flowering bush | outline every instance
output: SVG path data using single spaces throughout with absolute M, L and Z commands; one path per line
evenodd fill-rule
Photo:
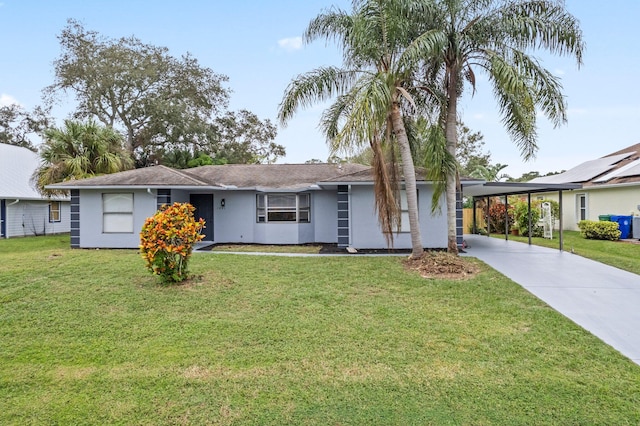
M 180 282 L 187 278 L 187 266 L 188 260 L 192 253 L 193 245 L 205 237 L 200 233 L 205 224 L 203 219 L 196 221 L 193 214 L 195 208 L 187 203 L 175 203 L 170 206 L 163 206 L 154 216 L 147 218 L 140 234 L 140 250 L 147 267 L 151 273 L 158 275 L 163 283 L 175 283 Z
M 492 233 L 493 232 L 505 232 L 505 205 L 501 203 L 495 203 L 490 206 L 488 216 Z M 510 204 L 507 212 L 508 220 L 508 226 L 510 227 L 513 222 L 513 208 Z

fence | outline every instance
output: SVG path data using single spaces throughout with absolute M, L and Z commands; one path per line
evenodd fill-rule
M 473 225 L 473 208 L 463 208 L 463 233 L 471 233 Z M 486 228 L 486 224 L 485 219 L 484 210 L 480 208 L 476 208 L 476 225 L 478 229 Z

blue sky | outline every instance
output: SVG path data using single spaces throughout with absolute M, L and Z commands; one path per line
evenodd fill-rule
M 230 109 L 249 109 L 261 117 L 275 121 L 278 105 L 288 83 L 297 75 L 320 66 L 340 63 L 340 53 L 334 46 L 319 42 L 303 47 L 299 38 L 309 21 L 321 11 L 333 5 L 348 8 L 349 0 L 206 1 L 196 0 L 182 2 L 127 0 L 0 0 L 0 103 L 17 102 L 29 109 L 41 103 L 41 89 L 53 82 L 52 62 L 61 54 L 57 37 L 69 17 L 81 21 L 86 28 L 113 38 L 134 35 L 146 43 L 168 47 L 175 57 L 190 51 L 204 66 L 229 77 L 228 87 L 232 90 Z M 542 116 L 539 122 L 539 150 L 536 160 L 524 164 L 517 148 L 502 129 L 499 114 L 490 89 L 481 75 L 475 96 L 466 95 L 462 101 L 462 119 L 472 130 L 481 132 L 494 163 L 508 164 L 507 173 L 515 177 L 533 169 L 543 173 L 569 168 L 584 161 L 605 155 L 640 141 L 640 86 L 637 78 L 640 68 L 640 48 L 637 18 L 640 14 L 640 0 L 566 0 L 567 9 L 580 20 L 587 46 L 583 65 L 579 70 L 569 58 L 542 57 L 544 66 L 561 77 L 569 108 L 569 124 L 555 130 Z M 297 163 L 313 158 L 327 160 L 328 148 L 317 127 L 323 104 L 299 112 L 285 129 L 280 128 L 276 141 L 286 147 L 287 157 L 280 162 Z M 72 109 L 73 101 L 70 97 L 53 111 L 60 120 Z

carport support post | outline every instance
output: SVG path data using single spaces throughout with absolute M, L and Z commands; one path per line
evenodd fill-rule
M 531 205 L 531 192 L 527 193 L 528 197 L 528 242 L 530 246 L 532 243 L 532 224 Z
M 490 218 L 489 214 L 490 208 L 490 197 L 487 197 L 486 210 L 486 214 L 487 236 L 490 237 L 491 231 Z
M 505 195 L 505 203 L 504 201 L 505 209 L 505 240 L 508 240 L 509 230 L 508 210 L 508 197 L 509 196 Z
M 477 234 L 477 220 L 476 207 L 476 203 L 477 201 L 475 197 L 472 198 L 473 217 L 473 221 L 472 232 L 474 235 Z
M 559 229 L 560 227 L 559 236 L 559 247 L 560 251 L 563 251 L 563 195 L 562 190 L 560 190 L 558 199 L 559 201 Z

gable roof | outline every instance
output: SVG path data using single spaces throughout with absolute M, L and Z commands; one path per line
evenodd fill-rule
M 31 184 L 31 178 L 36 169 L 40 166 L 40 156 L 27 148 L 0 143 L 0 198 L 5 199 L 36 200 L 44 200 L 50 198 L 40 194 Z M 60 199 L 60 197 L 52 197 L 56 199 Z
M 323 181 L 339 176 L 370 170 L 370 167 L 357 164 L 326 164 L 260 164 L 252 165 L 238 164 L 196 167 L 191 169 L 176 170 L 165 166 L 155 166 L 127 171 L 80 180 L 73 180 L 51 185 L 48 187 L 60 189 L 118 187 L 157 187 L 165 188 L 170 187 L 224 189 L 251 189 L 258 190 L 265 189 L 298 190 L 316 187 L 317 182 Z
M 172 186 L 209 186 L 208 183 L 188 175 L 181 171 L 160 165 L 151 167 L 130 170 L 83 179 L 67 181 L 50 185 L 51 188 L 65 189 L 98 187 L 119 186 L 163 187 Z
M 541 177 L 531 180 L 530 183 L 582 183 L 583 187 L 592 187 L 601 185 L 605 185 L 636 183 L 640 184 L 640 143 L 638 143 L 612 153 L 600 158 L 582 163 L 577 166 L 562 173 L 555 175 Z
M 319 182 L 333 178 L 370 170 L 370 167 L 358 164 L 333 164 L 320 163 L 316 164 L 254 164 L 250 165 L 236 164 L 217 166 L 204 166 L 196 168 L 183 170 L 186 174 L 197 176 L 216 186 L 233 187 L 248 189 L 258 189 L 262 188 L 277 189 L 289 189 L 293 190 L 307 188 L 315 185 Z

